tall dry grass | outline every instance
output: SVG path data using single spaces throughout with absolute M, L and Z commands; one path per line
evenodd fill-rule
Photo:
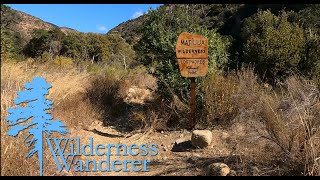
M 230 120 L 234 119 L 238 112 L 238 107 L 236 107 L 233 101 L 233 96 L 238 89 L 239 82 L 237 77 L 234 73 L 230 73 L 226 76 L 216 72 L 217 73 L 209 74 L 206 78 L 204 84 L 203 82 L 202 90 L 204 93 L 204 107 L 207 115 L 206 119 L 210 121 L 206 121 L 208 126 L 213 126 L 213 124 L 217 124 L 216 121 L 220 124 L 227 124 Z
M 152 111 L 153 103 L 147 102 L 147 101 L 153 98 L 150 97 L 143 100 L 141 98 L 146 96 L 150 96 L 157 89 L 155 78 L 151 76 L 143 66 L 139 66 L 132 69 L 125 70 L 123 69 L 117 69 L 112 67 L 108 67 L 102 70 L 94 76 L 91 77 L 90 82 L 86 90 L 86 95 L 95 108 L 103 114 L 104 119 L 104 123 L 117 127 L 121 126 L 120 131 L 125 131 L 125 132 L 150 128 L 157 118 L 155 111 Z M 139 99 L 140 104 L 135 100 Z
M 136 71 L 129 72 L 113 67 L 100 66 L 94 73 L 83 65 L 79 68 L 71 65 L 66 66 L 62 65 L 57 66 L 56 62 L 50 62 L 39 64 L 31 58 L 27 61 L 16 63 L 1 63 L 1 150 L 1 160 L 1 175 L 38 175 L 38 165 L 36 156 L 32 156 L 30 160 L 24 160 L 28 150 L 23 140 L 27 132 L 23 132 L 16 138 L 7 136 L 8 127 L 5 119 L 8 114 L 7 108 L 15 107 L 13 101 L 16 97 L 16 93 L 24 89 L 24 84 L 31 81 L 33 77 L 40 76 L 46 79 L 47 82 L 53 86 L 49 90 L 49 95 L 46 97 L 54 102 L 53 107 L 52 116 L 56 119 L 60 120 L 67 125 L 69 130 L 75 135 L 79 129 L 88 129 L 92 122 L 98 120 L 104 122 L 109 115 L 120 116 L 126 112 L 123 100 L 123 97 L 128 87 L 122 87 L 121 84 L 127 79 L 131 80 L 129 86 L 133 85 L 149 87 L 151 81 L 138 82 L 138 78 L 145 77 L 141 79 L 147 80 L 149 77 L 144 75 L 144 71 Z M 45 146 L 43 175 L 64 175 L 55 171 L 56 166 L 50 154 L 49 150 Z M 60 137 L 57 133 L 56 137 Z
M 251 167 L 258 164 L 262 164 L 271 167 L 277 164 L 277 169 L 270 168 L 260 172 L 261 175 L 273 174 L 284 175 L 288 174 L 319 175 L 320 173 L 319 165 L 320 161 L 320 108 L 320 93 L 315 84 L 299 76 L 291 76 L 283 83 L 273 88 L 270 85 L 261 83 L 251 68 L 243 68 L 236 73 L 229 73 L 225 75 L 218 74 L 213 74 L 206 78 L 203 88 L 205 109 L 206 114 L 207 128 L 211 128 L 222 124 L 229 123 L 229 129 L 232 142 L 230 148 L 234 149 L 234 153 L 243 157 L 243 167 Z M 243 175 L 250 175 L 250 169 L 243 169 Z
M 274 91 L 262 95 L 261 100 L 261 107 L 260 112 L 261 118 L 265 124 L 268 134 L 266 138 L 277 144 L 285 154 L 289 158 L 296 164 L 301 166 L 305 175 L 320 175 L 319 163 L 320 151 L 320 111 L 319 107 L 320 101 L 320 93 L 315 84 L 300 77 L 296 76 L 290 76 L 280 88 L 278 92 Z
M 258 102 L 261 93 L 265 88 L 258 82 L 258 78 L 255 74 L 252 68 L 248 68 L 243 68 L 236 72 L 230 72 L 226 73 L 216 72 L 207 76 L 204 81 L 202 87 L 203 94 L 204 109 L 206 116 L 208 126 L 212 126 L 216 125 L 221 124 L 227 125 L 244 111 L 249 109 Z
M 50 68 L 47 64 L 36 64 L 28 62 L 10 63 L 2 63 L 1 68 L 1 175 L 39 175 L 38 161 L 36 155 L 27 160 L 25 156 L 29 150 L 23 141 L 27 133 L 25 132 L 20 133 L 17 137 L 12 137 L 5 135 L 9 128 L 5 119 L 8 114 L 7 112 L 7 108 L 17 107 L 13 104 L 13 100 L 17 97 L 17 92 L 24 89 L 24 84 L 31 81 L 34 76 L 40 76 L 46 79 L 47 83 L 52 85 L 47 98 L 54 101 L 52 115 L 54 119 L 58 119 L 67 125 L 70 131 L 90 125 L 91 121 L 99 118 L 99 113 L 92 107 L 90 102 L 84 98 L 85 90 L 89 79 L 89 75 L 83 72 L 80 73 L 76 68 L 68 69 L 68 71 L 64 71 L 63 69 Z M 45 175 L 63 175 L 63 173 L 57 172 L 55 163 L 48 148 L 44 147 L 45 148 L 43 160 L 44 160 L 43 173 Z M 55 134 L 55 137 L 59 137 L 59 134 Z

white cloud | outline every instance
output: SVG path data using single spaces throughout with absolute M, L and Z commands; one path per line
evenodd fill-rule
M 132 19 L 133 17 L 134 19 L 144 14 L 143 13 L 140 9 L 139 11 L 137 11 L 132 15 Z
M 99 31 L 106 32 L 107 30 L 107 28 L 106 27 L 102 25 L 98 25 L 97 27 Z

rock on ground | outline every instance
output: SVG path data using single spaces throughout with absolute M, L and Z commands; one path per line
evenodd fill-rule
M 133 86 L 129 88 L 126 95 L 125 100 L 128 103 L 139 104 L 143 104 L 147 101 L 151 99 L 152 99 L 152 94 L 150 90 L 148 89 L 144 89 L 136 87 L 137 86 Z
M 197 148 L 204 148 L 208 147 L 211 143 L 212 139 L 212 132 L 208 130 L 195 130 L 192 132 L 191 141 L 193 146 Z
M 212 163 L 214 164 L 210 164 L 207 168 L 206 175 L 211 176 L 226 176 L 230 173 L 230 169 L 226 164 L 222 163 Z

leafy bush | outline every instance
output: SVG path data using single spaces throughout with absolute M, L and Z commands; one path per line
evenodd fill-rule
M 23 50 L 23 52 L 26 56 L 33 57 L 33 58 L 41 56 L 44 52 L 49 52 L 52 58 L 60 54 L 61 46 L 61 42 L 65 35 L 64 34 L 59 28 L 54 28 L 48 31 L 46 30 L 38 29 L 34 30 L 33 34 L 33 38 L 27 43 Z
M 245 20 L 242 30 L 242 36 L 245 41 L 244 50 L 244 62 L 255 65 L 255 69 L 262 78 L 273 83 L 278 78 L 283 79 L 291 73 L 293 72 L 297 72 L 299 64 L 303 59 L 304 55 L 305 38 L 303 29 L 296 24 L 288 22 L 288 15 L 285 11 L 281 11 L 280 15 L 278 16 L 273 15 L 269 10 L 263 11 L 259 10 L 258 13 L 246 19 Z
M 12 56 L 12 42 L 11 42 L 9 37 L 8 37 L 5 33 L 1 28 L 1 62 L 4 62 L 2 61 L 7 60 L 11 58 Z
M 86 46 L 87 58 L 91 60 L 91 62 L 107 62 L 109 59 L 111 54 L 109 49 L 110 43 L 110 42 L 108 39 L 107 35 L 101 35 L 93 33 L 89 33 L 85 35 L 86 41 Z
M 318 4 L 307 4 L 306 7 L 299 11 L 300 12 L 294 13 L 292 14 L 291 18 L 293 21 L 298 23 L 306 29 L 308 29 L 310 28 L 319 34 L 320 32 L 320 25 L 319 21 L 320 11 L 320 5 Z
M 191 7 L 187 5 L 177 5 L 174 11 L 164 5 L 156 10 L 158 11 L 151 11 L 146 15 L 146 19 L 142 27 L 144 34 L 140 41 L 135 48 L 141 58 L 142 62 L 147 65 L 154 64 L 155 60 L 157 65 L 154 75 L 158 78 L 158 91 L 167 101 L 173 98 L 172 94 L 176 95 L 184 102 L 188 101 L 190 79 L 183 78 L 180 74 L 175 53 L 175 49 L 176 41 L 180 33 L 184 32 L 195 33 L 207 37 L 209 41 L 209 70 L 210 72 L 217 68 L 224 67 L 228 60 L 228 51 L 229 41 L 217 34 L 215 30 L 210 30 L 206 27 L 200 25 L 201 18 L 191 15 L 189 11 Z
M 126 69 L 130 67 L 133 63 L 135 58 L 135 52 L 132 48 L 120 35 L 114 34 L 110 34 L 109 36 L 108 34 L 108 39 L 110 42 L 109 51 L 113 53 L 111 53 L 110 61 L 107 62 L 110 64 L 114 64 L 123 66 Z
M 38 62 L 42 63 L 47 62 L 51 60 L 51 56 L 49 52 L 43 52 L 42 55 L 37 58 L 36 58 Z
M 84 60 L 88 59 L 87 51 L 85 34 L 83 33 L 70 33 L 63 38 L 61 45 L 61 50 L 60 54 L 64 56 L 73 58 L 75 61 Z
M 320 41 L 319 34 L 318 34 L 310 29 L 309 28 L 306 32 L 306 38 L 307 36 L 305 50 L 306 51 L 304 61 L 301 62 L 299 68 L 304 75 L 310 79 L 313 79 L 314 81 L 318 86 L 320 89 L 320 51 L 319 49 L 320 45 Z

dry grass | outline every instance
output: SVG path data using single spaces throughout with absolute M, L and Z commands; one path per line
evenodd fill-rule
M 226 75 L 218 74 L 211 75 L 206 78 L 203 89 L 204 95 L 205 113 L 197 111 L 206 115 L 207 127 L 212 128 L 215 122 L 228 124 L 227 131 L 229 135 L 224 140 L 232 154 L 239 157 L 239 161 L 230 166 L 240 175 L 320 175 L 320 108 L 319 91 L 313 83 L 296 76 L 291 77 L 277 88 L 273 89 L 266 84 L 259 83 L 257 77 L 250 68 L 244 68 L 236 73 L 230 73 Z M 129 126 L 130 130 L 139 129 L 145 132 L 182 128 L 189 123 L 189 105 L 181 102 L 176 96 L 172 102 L 163 102 L 160 97 L 155 97 L 153 101 L 140 104 L 134 104 L 124 101 L 130 87 L 144 88 L 152 91 L 156 89 L 155 81 L 143 68 L 127 71 L 110 67 L 104 67 L 92 74 L 73 68 L 64 69 L 52 68 L 52 64 L 48 63 L 40 65 L 31 60 L 27 62 L 15 63 L 1 63 L 1 175 L 38 175 L 38 163 L 36 155 L 25 161 L 25 156 L 28 150 L 23 142 L 25 132 L 14 138 L 5 135 L 8 129 L 5 119 L 7 115 L 6 109 L 14 106 L 13 101 L 16 97 L 16 92 L 22 90 L 24 83 L 30 81 L 36 75 L 46 78 L 47 82 L 52 85 L 48 98 L 54 101 L 52 116 L 66 123 L 71 131 L 86 128 L 95 120 L 105 121 L 107 119 L 118 125 Z M 46 147 L 43 175 L 64 175 L 57 172 L 55 163 Z
M 127 79 L 129 83 L 130 81 L 131 86 L 135 86 L 144 89 L 149 89 L 153 91 L 157 89 L 157 85 L 156 80 L 152 75 L 148 74 L 147 69 L 143 66 L 138 66 L 128 72 L 128 76 Z
M 320 149 L 320 117 L 319 113 L 320 93 L 315 85 L 307 81 L 300 77 L 294 76 L 288 78 L 286 82 L 281 87 L 281 93 L 276 93 L 274 90 L 272 94 L 264 94 L 261 98 L 261 117 L 266 126 L 269 136 L 265 137 L 277 144 L 286 155 L 296 164 L 302 166 L 305 175 L 319 175 L 320 172 L 319 165 Z
M 10 137 L 6 135 L 8 128 L 5 118 L 8 115 L 6 109 L 8 108 L 15 107 L 13 101 L 16 97 L 16 92 L 24 89 L 24 84 L 31 81 L 34 76 L 40 76 L 45 78 L 47 82 L 53 86 L 49 91 L 49 95 L 47 98 L 54 101 L 52 115 L 55 119 L 59 119 L 67 125 L 69 130 L 89 125 L 91 120 L 100 115 L 92 108 L 90 103 L 85 99 L 83 94 L 88 81 L 88 74 L 82 73 L 81 74 L 75 69 L 69 70 L 69 73 L 54 69 L 40 70 L 48 68 L 46 65 L 31 65 L 27 62 L 22 62 L 20 63 L 3 63 L 1 67 L 1 151 L 1 175 L 39 175 L 38 161 L 36 155 L 25 161 L 25 157 L 28 151 L 26 144 L 23 141 L 26 135 L 26 132 L 22 132 L 16 137 Z M 57 172 L 55 163 L 50 155 L 49 148 L 45 148 L 44 157 L 43 175 L 62 175 L 61 173 Z M 60 137 L 57 133 L 56 137 Z
M 242 67 L 237 73 L 238 83 L 238 91 L 234 94 L 233 95 L 233 102 L 239 107 L 240 111 L 239 110 L 240 114 L 244 110 L 248 110 L 254 108 L 258 101 L 262 92 L 270 90 L 271 88 L 272 87 L 267 84 L 263 84 L 262 86 L 259 82 L 257 75 L 254 73 L 254 69 L 250 67 L 246 68 Z
M 204 92 L 204 104 L 207 116 L 208 124 L 211 127 L 215 122 L 219 122 L 220 124 L 224 124 L 230 122 L 230 120 L 234 119 L 238 112 L 238 108 L 234 104 L 232 96 L 238 89 L 238 80 L 235 74 L 231 73 L 226 76 L 222 75 L 218 73 L 208 75 L 203 85 L 202 91 Z
M 55 62 L 41 64 L 37 64 L 33 59 L 28 61 L 17 63 L 2 63 L 1 66 L 1 152 L 1 175 L 39 175 L 39 169 L 36 155 L 27 160 L 24 159 L 28 151 L 23 140 L 27 132 L 20 133 L 18 137 L 10 137 L 6 135 L 8 128 L 5 118 L 7 115 L 7 108 L 15 107 L 13 101 L 16 97 L 16 93 L 24 89 L 24 84 L 31 81 L 34 76 L 42 76 L 53 87 L 49 89 L 49 95 L 46 97 L 54 102 L 53 107 L 52 116 L 56 119 L 60 120 L 65 123 L 70 131 L 75 132 L 80 129 L 88 129 L 92 122 L 97 120 L 104 121 L 109 115 L 120 116 L 126 112 L 122 93 L 121 95 L 120 86 L 126 78 L 130 80 L 130 86 L 132 84 L 140 86 L 153 88 L 150 77 L 145 74 L 146 72 L 142 70 L 135 72 L 133 71 L 128 73 L 123 70 L 112 67 L 100 67 L 97 72 L 89 74 L 85 71 L 69 66 L 62 64 L 61 68 L 57 68 Z M 43 175 L 67 175 L 62 173 L 56 172 L 56 165 L 48 148 L 45 147 L 44 158 Z M 122 89 L 124 94 L 127 89 Z M 54 137 L 60 137 L 57 133 Z
M 102 112 L 104 119 L 103 119 L 106 124 L 117 126 L 122 126 L 121 131 L 143 130 L 150 129 L 153 123 L 151 119 L 156 120 L 155 111 L 151 110 L 152 104 L 152 94 L 156 87 L 156 79 L 146 72 L 146 68 L 142 66 L 135 67 L 137 68 L 127 70 L 114 68 L 110 67 L 100 71 L 96 75 L 91 77 L 89 85 L 86 90 L 86 95 L 95 108 L 96 109 Z
M 204 96 L 204 107 L 207 123 L 206 121 L 207 126 L 220 125 L 228 125 L 234 118 L 240 114 L 245 110 L 248 110 L 258 102 L 260 95 L 261 91 L 263 90 L 262 86 L 258 82 L 258 78 L 254 73 L 253 69 L 249 68 L 243 68 L 237 72 L 230 72 L 224 75 L 218 72 L 208 75 L 202 85 L 202 89 Z
M 103 76 L 103 75 L 92 76 L 89 85 L 86 90 L 86 96 L 94 106 L 97 110 L 101 111 L 105 114 L 110 114 L 108 113 L 115 115 L 123 110 L 124 109 L 120 109 L 114 108 L 121 104 L 121 99 L 119 95 L 119 89 L 121 80 L 110 74 L 111 75 L 107 75 Z
M 73 59 L 66 57 L 62 56 L 58 56 L 53 60 L 53 64 L 54 64 L 61 68 L 72 68 L 73 66 Z
M 230 148 L 233 148 L 233 153 L 241 157 L 241 175 L 284 175 L 288 174 L 305 175 L 320 175 L 319 165 L 320 149 L 320 111 L 319 107 L 320 101 L 320 93 L 316 86 L 311 82 L 297 76 L 289 77 L 285 83 L 281 84 L 275 89 L 266 84 L 259 83 L 257 78 L 252 69 L 248 68 L 243 68 L 235 74 L 231 73 L 224 76 L 217 74 L 209 76 L 204 84 L 204 96 L 205 108 L 207 115 L 207 122 L 214 122 L 218 120 L 217 124 L 206 124 L 209 128 L 213 126 L 229 123 L 230 138 Z
M 19 91 L 23 89 L 23 78 L 19 75 L 16 79 L 14 73 L 20 75 L 24 73 L 20 71 L 22 70 L 16 66 L 10 65 L 10 69 L 6 69 L 6 63 L 4 63 L 1 68 L 1 175 L 34 175 L 38 174 L 39 168 L 33 165 L 37 163 L 37 159 L 34 157 L 27 161 L 25 161 L 25 156 L 27 153 L 27 148 L 20 148 L 25 146 L 24 144 L 22 147 L 23 140 L 26 133 L 21 133 L 17 140 L 17 138 L 6 136 L 5 132 L 6 133 L 8 129 L 7 124 L 4 119 L 7 115 L 6 109 L 13 106 L 13 100 L 16 96 L 15 90 L 19 90 Z M 27 171 L 26 167 L 30 167 Z
M 120 82 L 119 91 L 119 96 L 129 103 L 134 101 L 139 104 L 143 104 L 147 101 L 152 99 L 148 99 L 153 92 L 157 89 L 157 85 L 156 80 L 153 76 L 149 74 L 144 66 L 138 66 L 133 69 L 129 69 L 124 79 Z

